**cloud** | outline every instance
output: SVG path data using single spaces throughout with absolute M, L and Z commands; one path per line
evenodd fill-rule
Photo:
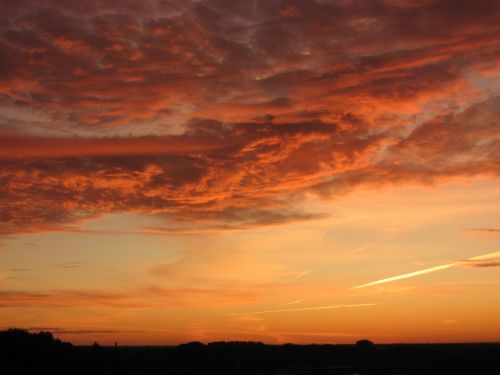
M 474 285 L 472 286 L 481 285 L 495 285 L 500 284 L 500 280 L 461 280 L 463 281 L 443 282 L 439 282 L 435 284 L 440 285 Z
M 496 268 L 500 267 L 500 262 L 493 259 L 484 259 L 482 260 L 463 260 L 462 262 L 467 266 L 475 268 Z
M 223 224 L 212 223 L 208 222 L 208 224 L 200 223 L 193 228 L 191 223 L 181 222 L 168 227 L 146 227 L 135 233 L 146 234 L 156 234 L 160 235 L 200 233 L 236 231 L 240 231 L 254 229 L 261 227 L 270 227 L 284 225 L 311 220 L 320 220 L 329 217 L 329 214 L 315 213 L 285 212 L 280 213 L 267 210 L 252 210 L 253 212 L 242 209 L 232 213 L 233 219 L 226 218 L 222 218 Z
M 500 233 L 500 229 L 494 228 L 473 228 L 469 229 L 465 229 L 466 231 L 479 232 L 496 233 Z
M 478 263 L 473 265 L 473 267 L 484 268 L 499 268 L 500 266 L 500 262 L 487 262 L 483 263 Z
M 63 335 L 87 335 L 104 334 L 137 333 L 142 331 L 119 330 L 101 329 L 69 329 L 57 327 L 29 327 L 25 329 L 31 332 L 50 332 L 58 336 Z
M 496 237 L 500 235 L 500 229 L 494 228 L 465 228 L 467 229 L 462 229 L 461 231 L 464 235 L 478 237 L 483 238 L 483 237 L 487 238 Z
M 363 304 L 357 304 L 335 305 L 320 306 L 308 307 L 298 308 L 284 309 L 270 310 L 254 312 L 242 313 L 236 315 L 243 315 L 264 314 L 275 313 L 295 311 L 303 311 L 332 309 L 347 308 L 364 307 L 375 306 L 378 304 L 372 303 L 365 303 Z
M 414 6 L 401 2 L 375 1 L 360 5 L 344 2 L 307 1 L 268 1 L 257 4 L 252 0 L 243 0 L 236 6 L 229 0 L 191 1 L 185 2 L 148 0 L 140 4 L 97 1 L 85 8 L 71 1 L 55 4 L 24 1 L 22 6 L 3 5 L 2 34 L 0 41 L 5 52 L 1 70 L 4 102 L 17 108 L 29 106 L 49 117 L 51 127 L 64 128 L 81 127 L 88 128 L 142 126 L 159 128 L 161 123 L 196 116 L 213 117 L 225 121 L 246 118 L 273 112 L 277 115 L 288 115 L 292 112 L 322 113 L 332 101 L 354 104 L 361 99 L 375 104 L 388 101 L 394 105 L 431 95 L 438 95 L 456 84 L 468 68 L 490 64 L 497 60 L 498 27 L 496 21 L 499 12 L 494 0 L 471 4 L 442 1 Z
M 364 151 L 369 145 L 365 142 L 355 142 L 347 160 L 342 153 L 345 143 L 336 148 L 336 143 L 326 144 L 320 142 L 336 136 L 336 126 L 331 124 L 313 123 L 293 123 L 285 125 L 275 125 L 271 123 L 234 124 L 228 136 L 223 124 L 219 124 L 219 135 L 228 142 L 225 149 L 217 152 L 197 152 L 188 154 L 118 155 L 108 156 L 49 158 L 5 158 L 1 160 L 4 189 L 0 197 L 3 204 L 0 215 L 6 231 L 22 231 L 25 227 L 55 229 L 86 219 L 113 212 L 126 212 L 162 215 L 185 222 L 198 222 L 198 227 L 208 226 L 216 229 L 226 227 L 227 223 L 245 228 L 259 225 L 269 225 L 321 217 L 310 213 L 301 213 L 289 206 L 295 195 L 324 176 L 330 168 L 347 168 L 361 158 Z M 205 132 L 206 122 L 190 123 L 186 138 Z M 300 156 L 307 153 L 319 155 L 321 151 L 330 155 L 330 166 L 315 158 L 309 159 Z M 22 204 L 28 196 L 36 205 Z M 256 208 L 256 201 L 260 204 L 269 208 Z M 335 161 L 335 153 L 342 159 Z M 64 148 L 65 139 L 59 141 Z M 282 200 L 288 196 L 287 204 Z M 240 146 L 233 146 L 236 141 Z
M 253 301 L 260 297 L 253 291 L 239 288 L 189 288 L 185 287 L 171 288 L 164 288 L 153 286 L 146 286 L 141 288 L 120 292 L 116 292 L 89 290 L 58 290 L 42 292 L 35 292 L 15 290 L 6 290 L 0 291 L 0 308 L 27 307 L 55 307 L 62 308 L 85 307 L 132 308 L 136 309 L 153 308 L 168 308 L 189 307 L 234 305 Z
M 69 261 L 71 262 L 66 262 L 53 265 L 58 268 L 65 269 L 75 269 L 79 268 L 87 262 L 81 261 Z
M 89 156 L 60 157 L 48 158 L 5 158 L 0 161 L 4 188 L 0 196 L 2 203 L 1 215 L 3 233 L 27 230 L 67 230 L 84 220 L 109 213 L 124 212 L 159 215 L 178 222 L 178 226 L 154 229 L 161 231 L 200 229 L 241 229 L 318 218 L 322 215 L 301 212 L 294 208 L 304 193 L 311 192 L 326 196 L 343 193 L 362 185 L 413 182 L 424 183 L 452 176 L 496 175 L 498 171 L 494 136 L 497 126 L 498 98 L 478 104 L 455 116 L 424 123 L 403 140 L 387 147 L 388 135 L 379 134 L 362 136 L 342 131 L 336 125 L 312 122 L 281 124 L 255 122 L 229 125 L 218 124 L 218 135 L 229 144 L 217 151 L 202 151 L 186 153 L 125 155 Z M 187 139 L 204 132 L 205 121 L 191 123 Z M 476 126 L 478 131 L 467 133 Z M 26 204 L 28 196 L 33 204 Z M 65 140 L 61 138 L 60 142 L 63 148 Z
M 72 157 L 101 156 L 110 155 L 114 156 L 121 155 L 153 155 L 190 153 L 232 146 L 227 140 L 223 143 L 220 139 L 207 135 L 200 136 L 176 136 L 160 137 L 156 136 L 142 137 L 85 138 L 79 137 L 55 138 L 13 135 L 0 135 L 0 159 L 35 157 Z
M 338 2 L 285 0 L 264 2 L 219 0 L 195 1 L 93 2 L 84 6 L 73 1 L 53 2 L 28 1 L 0 4 L 0 185 L 0 233 L 52 231 L 80 231 L 83 222 L 112 213 L 134 213 L 155 215 L 166 220 L 164 226 L 145 229 L 153 233 L 183 233 L 195 231 L 241 230 L 321 218 L 324 214 L 301 211 L 300 204 L 311 192 L 326 198 L 340 196 L 360 186 L 411 183 L 435 183 L 449 178 L 498 177 L 500 100 L 494 78 L 479 86 L 476 78 L 487 71 L 493 78 L 500 68 L 500 9 L 496 2 L 404 1 Z

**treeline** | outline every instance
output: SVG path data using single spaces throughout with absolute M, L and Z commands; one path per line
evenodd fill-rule
M 156 347 L 101 346 L 97 344 L 90 346 L 74 346 L 56 339 L 49 332 L 31 333 L 24 330 L 12 329 L 0 332 L 0 375 L 43 374 L 86 374 L 99 375 L 130 374 L 197 375 L 202 374 L 233 375 L 284 375 L 288 374 L 305 375 L 351 375 L 378 374 L 382 375 L 401 374 L 500 374 L 500 344 L 401 345 L 375 345 L 367 340 L 360 341 L 355 345 L 268 345 L 258 342 L 217 342 L 206 344 L 195 342 L 174 346 Z

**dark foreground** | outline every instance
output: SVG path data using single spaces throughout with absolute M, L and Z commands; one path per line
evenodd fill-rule
M 252 342 L 218 342 L 205 345 L 197 342 L 168 347 L 104 347 L 96 345 L 84 347 L 71 345 L 56 339 L 49 333 L 32 334 L 22 330 L 0 331 L 0 375 L 19 374 L 174 374 L 235 374 L 275 375 L 295 374 L 299 375 L 314 374 L 344 375 L 363 374 L 500 374 L 500 344 L 461 344 L 375 345 L 365 339 L 354 345 L 268 345 Z

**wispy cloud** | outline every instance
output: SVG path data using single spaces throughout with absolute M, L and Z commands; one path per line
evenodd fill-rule
M 84 261 L 68 261 L 70 262 L 66 262 L 53 265 L 58 268 L 65 269 L 76 269 L 87 263 Z
M 500 229 L 498 228 L 465 228 L 467 229 L 462 229 L 462 233 L 470 235 L 494 237 L 500 236 Z
M 477 268 L 493 268 L 500 267 L 500 262 L 496 260 L 492 259 L 487 259 L 483 260 L 463 260 L 464 264 L 470 267 Z
M 477 256 L 469 259 L 457 261 L 450 263 L 428 268 L 409 273 L 399 275 L 382 279 L 372 282 L 364 284 L 359 285 L 351 288 L 352 289 L 359 289 L 377 285 L 396 281 L 410 278 L 448 269 L 454 267 L 467 264 L 471 262 L 493 258 L 500 257 L 500 251 Z
M 252 291 L 237 289 L 205 288 L 201 289 L 193 288 L 165 288 L 149 286 L 140 288 L 125 290 L 120 292 L 103 290 L 68 290 L 36 292 L 13 290 L 0 290 L 0 308 L 31 307 L 56 307 L 60 308 L 80 306 L 91 307 L 101 306 L 125 309 L 130 308 L 168 308 L 192 306 L 231 306 L 256 300 L 256 294 Z
M 301 311 L 321 310 L 336 309 L 348 308 L 365 307 L 375 306 L 379 304 L 375 303 L 365 303 L 363 304 L 355 304 L 333 305 L 321 306 L 309 307 L 299 308 L 285 309 L 269 310 L 253 312 L 239 313 L 234 315 L 246 315 L 261 314 L 278 313 L 282 312 Z
M 439 285 L 448 285 L 452 286 L 457 285 L 475 286 L 490 285 L 496 285 L 500 284 L 500 280 L 463 280 L 461 281 L 456 281 L 438 282 L 434 284 Z
M 280 307 L 288 306 L 292 305 L 299 304 L 303 302 L 303 300 L 298 300 L 294 301 L 282 304 L 277 307 Z
M 286 283 L 299 279 L 315 270 L 313 269 L 307 269 L 307 270 L 297 273 L 292 277 L 281 281 L 281 283 Z
M 479 232 L 485 232 L 500 233 L 500 229 L 498 228 L 471 228 L 467 229 L 463 229 L 466 231 Z

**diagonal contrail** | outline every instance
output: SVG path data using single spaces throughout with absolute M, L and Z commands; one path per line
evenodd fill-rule
M 353 287 L 350 289 L 358 289 L 372 286 L 386 283 L 399 280 L 410 278 L 421 275 L 434 272 L 443 270 L 457 266 L 465 264 L 470 261 L 481 260 L 498 257 L 500 256 L 500 251 L 496 252 L 490 253 L 463 260 L 462 260 L 446 264 L 425 269 L 413 272 L 395 276 L 387 278 L 364 284 Z
M 290 309 L 268 310 L 264 311 L 252 312 L 240 313 L 234 315 L 246 315 L 261 314 L 274 313 L 294 311 L 320 310 L 325 309 L 333 309 L 346 308 L 361 307 L 374 306 L 379 304 L 373 303 L 367 303 L 363 304 L 358 304 L 336 305 L 320 306 L 314 307 L 296 308 Z
M 294 301 L 282 304 L 277 307 L 279 307 L 290 306 L 288 305 L 298 304 L 303 302 L 303 300 L 298 300 Z
M 315 270 L 313 269 L 308 269 L 306 270 L 296 274 L 292 277 L 281 281 L 281 283 L 287 283 L 294 280 L 301 278 L 306 275 Z

